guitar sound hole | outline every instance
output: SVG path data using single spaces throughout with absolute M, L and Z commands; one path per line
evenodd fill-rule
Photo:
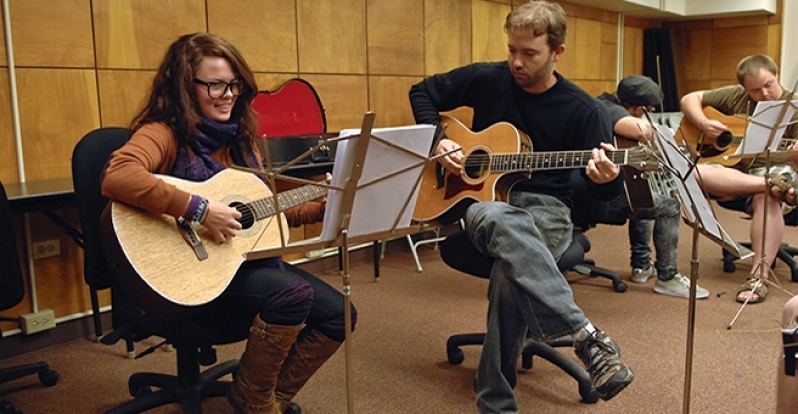
M 237 221 L 242 224 L 242 229 L 248 229 L 253 226 L 255 221 L 255 217 L 254 213 L 248 205 L 239 202 L 235 202 L 229 205 L 240 212 L 242 216 Z
M 722 150 L 726 149 L 732 142 L 733 138 L 732 134 L 728 131 L 722 133 L 717 137 L 715 146 L 719 149 Z
M 478 181 L 485 176 L 490 173 L 490 157 L 486 150 L 475 150 L 468 155 L 464 163 L 464 172 L 465 176 L 474 181 Z

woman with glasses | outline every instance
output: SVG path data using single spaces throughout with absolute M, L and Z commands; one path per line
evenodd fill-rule
M 155 213 L 166 214 L 204 228 L 214 235 L 215 242 L 223 243 L 233 237 L 242 229 L 240 212 L 224 203 L 184 191 L 157 178 L 154 174 L 165 174 L 192 181 L 204 181 L 232 165 L 261 168 L 261 159 L 255 140 L 258 124 L 251 103 L 258 90 L 251 70 L 236 48 L 222 38 L 211 34 L 199 33 L 182 36 L 170 46 L 153 82 L 148 101 L 132 122 L 132 136 L 126 144 L 112 155 L 102 184 L 103 192 L 108 197 Z M 202 317 L 221 321 L 232 329 L 249 329 L 249 337 L 228 400 L 237 413 L 301 413 L 301 408 L 291 400 L 319 367 L 333 355 L 345 338 L 344 297 L 340 292 L 320 279 L 277 258 L 244 262 L 223 294 L 202 307 Z M 323 202 L 312 201 L 285 211 L 286 220 L 293 226 L 321 221 L 324 209 Z M 353 322 L 357 315 L 352 308 Z

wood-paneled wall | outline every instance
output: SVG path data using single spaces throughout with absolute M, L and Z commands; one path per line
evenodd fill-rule
M 273 90 L 292 77 L 302 77 L 315 86 L 326 109 L 329 131 L 360 126 L 364 112 L 375 111 L 377 127 L 414 123 L 407 96 L 409 87 L 424 77 L 472 62 L 506 59 L 506 38 L 502 28 L 506 13 L 525 0 L 151 0 L 120 1 L 94 0 L 8 0 L 19 105 L 25 178 L 29 180 L 69 177 L 72 146 L 88 131 L 101 126 L 127 125 L 145 97 L 151 80 L 167 46 L 183 33 L 208 31 L 219 34 L 237 46 L 253 68 L 260 89 Z M 569 27 L 566 52 L 557 69 L 594 95 L 615 89 L 616 76 L 642 72 L 642 41 L 644 28 L 661 26 L 659 21 L 626 17 L 619 45 L 619 17 L 616 13 L 560 2 L 567 13 Z M 39 308 L 53 308 L 59 317 L 90 309 L 87 292 L 82 280 L 82 253 L 62 231 L 38 214 L 30 214 L 32 241 L 60 238 L 63 255 L 34 262 Z M 720 73 L 701 69 L 722 66 L 737 57 L 724 49 L 737 47 L 726 39 L 729 31 L 740 30 L 731 20 L 719 20 L 688 33 L 703 56 L 712 55 L 712 65 L 701 65 L 699 59 L 686 70 L 689 85 L 710 84 Z M 20 182 L 13 134 L 10 73 L 4 44 L 0 44 L 0 149 L 0 182 Z M 78 225 L 74 210 L 59 211 L 69 223 Z M 18 308 L 21 314 L 31 308 L 27 300 Z M 767 29 L 769 42 L 779 32 Z M 747 43 L 748 48 L 770 45 Z
M 666 23 L 662 26 L 670 29 L 677 72 L 677 85 L 680 95 L 699 90 L 704 90 L 737 83 L 736 74 L 736 67 L 740 60 L 749 55 L 762 53 L 767 54 L 778 63 L 781 59 L 782 3 L 778 2 L 777 15 L 711 19 Z M 783 85 L 789 87 L 793 85 Z

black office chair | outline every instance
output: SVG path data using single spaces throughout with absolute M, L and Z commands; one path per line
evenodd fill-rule
M 576 170 L 571 180 L 575 188 L 574 199 L 579 201 L 572 210 L 572 217 L 579 220 L 579 228 L 575 223 L 572 242 L 557 264 L 560 271 L 565 272 L 573 270 L 596 277 L 605 277 L 611 280 L 615 291 L 624 292 L 627 287 L 618 274 L 609 270 L 597 267 L 594 261 L 585 257 L 585 253 L 590 250 L 590 243 L 584 231 L 606 217 L 609 204 L 591 199 L 587 195 L 583 180 Z M 589 375 L 579 363 L 554 348 L 561 347 L 573 347 L 573 340 L 570 336 L 547 342 L 540 342 L 529 339 L 525 342 L 521 355 L 522 365 L 525 369 L 531 369 L 533 365 L 533 357 L 537 355 L 551 362 L 577 381 L 579 393 L 585 403 L 595 403 L 600 398 L 590 381 Z M 447 265 L 468 274 L 483 278 L 489 278 L 494 259 L 479 252 L 471 242 L 465 230 L 449 235 L 441 244 L 440 249 L 441 257 Z M 461 346 L 484 344 L 485 333 L 467 333 L 450 336 L 447 341 L 447 358 L 450 364 L 460 364 L 465 358 Z
M 214 345 L 236 342 L 247 339 L 249 326 L 224 326 L 197 318 L 167 321 L 152 313 L 143 313 L 132 297 L 128 297 L 116 283 L 102 250 L 102 241 L 98 224 L 102 213 L 108 201 L 101 193 L 100 185 L 101 177 L 110 154 L 129 139 L 129 130 L 122 128 L 102 128 L 90 132 L 81 139 L 73 150 L 72 171 L 79 218 L 84 238 L 84 276 L 87 284 L 98 289 L 111 289 L 113 332 L 103 336 L 100 342 L 109 345 L 124 339 L 130 343 L 152 336 L 164 338 L 162 344 L 171 344 L 176 350 L 177 376 L 155 373 L 135 373 L 128 380 L 128 390 L 133 399 L 106 412 L 114 414 L 133 414 L 170 403 L 180 403 L 185 413 L 202 413 L 202 398 L 213 396 L 224 396 L 229 388 L 231 381 L 221 381 L 220 378 L 237 371 L 238 360 L 226 361 L 200 373 L 200 365 L 211 365 L 216 363 Z M 136 357 L 144 356 L 154 349 L 150 348 Z M 153 393 L 152 387 L 161 388 Z
M 792 246 L 786 243 L 781 243 L 776 258 L 780 260 L 790 268 L 792 282 L 798 282 L 798 262 L 795 258 L 798 254 L 798 247 Z M 726 273 L 733 273 L 736 269 L 735 261 L 739 258 L 734 254 L 723 248 L 722 252 L 723 258 L 723 268 Z M 718 205 L 731 210 L 747 213 L 745 204 L 745 200 L 735 200 L 729 201 L 718 201 Z M 794 227 L 798 225 L 798 208 L 784 216 L 785 224 Z M 739 244 L 751 250 L 753 245 L 749 242 L 740 242 Z M 772 267 L 775 267 L 775 259 Z
M 24 296 L 24 278 L 20 264 L 10 207 L 6 192 L 1 182 L 0 184 L 0 310 L 9 309 L 21 302 Z M 59 378 L 58 372 L 50 369 L 47 362 L 37 362 L 29 364 L 0 368 L 0 383 L 11 381 L 30 375 L 37 374 L 41 383 L 48 387 L 56 384 Z M 21 414 L 10 402 L 0 399 L 0 414 Z M 10 318 L 0 317 L 0 321 L 11 321 L 19 324 L 19 318 Z M 2 331 L 0 331 L 0 338 L 2 338 Z

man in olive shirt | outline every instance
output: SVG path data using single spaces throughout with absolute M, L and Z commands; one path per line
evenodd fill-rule
M 734 202 L 742 204 L 752 217 L 750 234 L 754 254 L 752 267 L 747 281 L 738 288 L 737 301 L 755 303 L 764 301 L 768 292 L 766 280 L 781 243 L 785 225 L 782 217 L 796 206 L 795 182 L 796 176 L 795 161 L 774 163 L 767 170 L 764 159 L 760 157 L 744 170 L 738 169 L 749 163 L 742 162 L 733 167 L 710 163 L 703 163 L 698 165 L 699 182 L 709 194 L 719 199 L 721 204 Z M 742 114 L 750 117 L 759 101 L 786 100 L 791 93 L 780 85 L 777 65 L 768 55 L 758 54 L 741 59 L 737 67 L 738 84 L 710 90 L 692 92 L 681 98 L 681 108 L 687 120 L 702 131 L 705 140 L 714 139 L 730 129 L 719 120 L 709 118 L 702 109 L 709 106 L 726 115 Z M 784 137 L 794 137 L 794 124 L 785 131 Z M 764 255 L 767 262 L 760 266 Z M 767 227 L 763 226 L 766 217 Z

